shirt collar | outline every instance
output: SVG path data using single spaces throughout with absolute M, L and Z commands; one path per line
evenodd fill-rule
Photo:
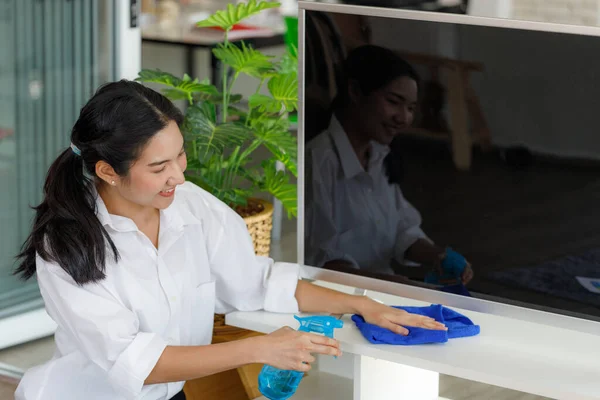
M 333 140 L 334 145 L 339 156 L 341 166 L 346 179 L 350 179 L 365 171 L 358 158 L 349 140 L 347 135 L 337 117 L 332 116 L 328 130 Z M 382 145 L 374 141 L 370 141 L 371 151 L 371 157 L 369 161 L 369 169 L 372 170 L 379 167 L 383 160 L 390 150 L 388 146 Z
M 161 221 L 161 230 L 166 229 L 166 230 L 181 231 L 186 225 L 201 224 L 201 221 L 188 210 L 185 206 L 185 202 L 177 200 L 177 193 L 175 193 L 175 198 L 172 204 L 168 207 L 160 211 Z M 103 226 L 108 226 L 119 232 L 126 232 L 137 231 L 138 228 L 133 221 L 129 218 L 112 214 L 109 213 L 105 204 L 102 198 L 94 188 L 94 194 L 96 198 L 96 213 L 97 217 Z

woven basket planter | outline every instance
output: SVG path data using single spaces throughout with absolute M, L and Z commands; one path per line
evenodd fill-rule
M 271 237 L 273 222 L 273 206 L 270 202 L 260 199 L 252 199 L 248 201 L 251 201 L 262 204 L 264 208 L 263 211 L 258 214 L 243 218 L 246 224 L 254 246 L 255 253 L 260 256 L 269 256 L 270 252 Z

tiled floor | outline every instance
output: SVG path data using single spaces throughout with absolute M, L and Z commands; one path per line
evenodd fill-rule
M 513 391 L 498 387 L 465 380 L 445 375 L 440 375 L 440 396 L 452 400 L 541 400 L 546 398 Z M 49 337 L 26 344 L 0 351 L 0 364 L 7 364 L 25 370 L 35 365 L 43 362 L 51 358 L 54 350 L 54 343 L 53 338 Z M 296 247 L 295 222 L 284 219 L 281 240 L 272 244 L 272 257 L 276 260 L 294 262 L 296 258 Z M 15 385 L 0 381 L 0 400 L 14 399 Z

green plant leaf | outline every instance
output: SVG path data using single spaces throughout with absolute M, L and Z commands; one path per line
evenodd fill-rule
M 248 116 L 248 112 L 244 110 L 237 107 L 231 106 L 228 109 L 228 114 L 229 118 L 234 118 L 240 123 L 245 125 L 247 121 Z
M 297 75 L 294 73 L 288 73 L 290 74 L 278 75 L 270 79 L 268 85 L 269 90 L 273 97 L 284 105 L 287 111 L 290 112 L 297 110 L 298 96 L 298 86 Z
M 254 113 L 251 117 L 251 128 L 256 137 L 259 137 L 268 142 L 279 143 L 279 145 L 285 148 L 286 152 L 291 153 L 295 151 L 296 138 L 292 134 L 290 131 L 290 123 L 288 119 L 282 116 L 278 116 L 270 117 L 264 114 L 258 114 Z
M 274 161 L 279 161 L 283 163 L 287 170 L 297 177 L 297 139 L 289 130 L 289 121 L 284 118 L 266 118 L 264 117 L 253 121 L 251 127 L 255 137 L 260 140 L 262 144 L 268 149 L 275 158 Z
M 186 179 L 196 184 L 232 207 L 247 204 L 248 198 L 260 192 L 269 193 L 281 201 L 289 216 L 295 216 L 297 208 L 297 186 L 288 182 L 291 175 L 297 176 L 297 140 L 289 131 L 289 122 L 285 113 L 297 110 L 298 83 L 297 78 L 297 51 L 293 47 L 278 62 L 242 42 L 231 43 L 227 39 L 213 49 L 213 53 L 226 67 L 223 72 L 225 77 L 230 67 L 235 73 L 232 80 L 224 80 L 222 88 L 216 88 L 207 80 L 200 81 L 185 75 L 181 78 L 159 70 L 141 70 L 137 81 L 157 83 L 164 85 L 163 93 L 172 100 L 185 99 L 190 103 L 185 112 L 185 119 L 182 127 L 188 159 Z M 219 27 L 227 32 L 243 20 L 266 9 L 280 6 L 277 2 L 250 0 L 246 3 L 232 4 L 196 25 L 203 27 Z M 261 80 L 255 95 L 248 98 L 250 111 L 243 109 L 241 105 L 233 106 L 244 98 L 230 92 L 241 73 Z M 251 157 L 265 159 L 264 150 L 271 153 L 258 167 Z M 266 82 L 270 95 L 258 94 Z M 280 171 L 276 169 L 280 162 L 286 167 Z
M 253 132 L 255 137 L 259 138 L 265 145 L 268 145 L 279 149 L 279 153 L 284 153 L 289 155 L 290 157 L 295 158 L 297 154 L 297 139 L 288 131 L 276 129 L 267 129 L 263 130 L 259 129 L 254 129 Z
M 282 56 L 282 57 L 276 66 L 278 73 L 283 74 L 297 73 L 298 69 L 298 62 L 297 55 L 288 51 Z
M 250 0 L 246 3 L 240 3 L 236 5 L 228 4 L 226 9 L 217 11 L 208 18 L 197 23 L 197 27 L 219 27 L 227 31 L 243 20 L 266 9 L 273 8 L 280 6 L 280 3 L 276 2 L 265 2 L 267 1 L 258 2 L 255 0 Z
M 216 124 L 216 116 L 215 105 L 208 102 L 194 104 L 188 108 L 183 127 L 186 140 L 193 140 L 199 159 L 206 159 L 215 154 L 220 154 L 224 152 L 226 148 L 233 148 L 240 145 L 251 136 L 250 130 L 242 124 L 235 122 L 230 122 L 223 124 Z
M 245 205 L 248 198 L 252 195 L 252 191 L 236 188 L 223 188 L 217 184 L 214 183 L 204 177 L 192 175 L 186 175 L 186 180 L 190 181 L 207 191 L 228 205 Z
M 258 71 L 257 71 L 260 75 L 258 78 L 265 81 L 277 75 L 279 73 L 278 72 L 275 65 L 273 65 L 273 68 L 266 69 L 262 69 Z
M 189 172 L 196 172 L 202 169 L 203 165 L 198 158 L 192 156 L 188 154 L 187 161 L 187 167 L 186 171 Z
M 163 94 L 172 100 L 186 100 L 191 103 L 193 100 L 193 94 L 201 94 L 205 96 L 213 96 L 219 94 L 218 89 L 206 80 L 200 81 L 197 79 L 192 79 L 189 75 L 185 74 L 183 79 L 177 77 L 169 73 L 157 69 L 155 70 L 144 69 L 138 73 L 137 81 L 151 83 L 156 83 L 168 86 L 169 87 L 163 90 Z
M 216 104 L 221 104 L 223 97 L 222 92 L 215 93 L 194 93 L 193 98 L 194 102 L 200 102 L 205 101 L 210 102 Z M 229 103 L 232 104 L 239 103 L 243 99 L 243 95 L 239 94 L 232 94 L 229 99 Z
M 283 106 L 281 102 L 269 96 L 261 94 L 255 94 L 249 97 L 249 103 L 250 107 L 257 109 L 261 112 L 274 113 L 278 113 L 282 110 Z
M 251 47 L 247 47 L 243 41 L 240 47 L 230 43 L 226 45 L 220 44 L 213 50 L 214 55 L 225 64 L 229 65 L 238 73 L 244 73 L 253 77 L 259 78 L 269 71 L 274 69 L 273 63 L 270 60 L 273 56 L 267 56 Z
M 250 175 L 244 166 L 247 162 L 240 154 L 240 148 L 236 147 L 228 157 L 223 154 L 214 154 L 203 163 L 200 168 L 186 174 L 186 176 L 191 176 L 193 182 L 200 182 L 201 186 L 217 197 L 221 200 L 230 205 L 244 205 L 248 197 L 252 195 L 253 189 L 239 189 L 239 183 L 240 177 L 244 177 Z
M 281 162 L 285 167 L 289 171 L 297 178 L 298 174 L 297 173 L 297 159 L 290 154 L 283 152 L 281 148 L 268 144 L 264 144 L 274 156 L 276 160 Z
M 138 77 L 134 80 L 142 82 L 151 82 L 163 84 L 174 87 L 178 85 L 181 79 L 167 72 L 164 72 L 158 69 L 155 70 L 143 69 L 138 73 Z
M 275 159 L 269 159 L 264 161 L 261 165 L 264 170 L 264 179 L 261 183 L 262 190 L 268 192 L 281 202 L 288 213 L 288 217 L 297 216 L 297 185 L 288 183 L 290 177 L 282 171 L 277 170 Z

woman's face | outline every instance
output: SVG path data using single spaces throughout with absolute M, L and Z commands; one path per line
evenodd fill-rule
M 367 95 L 360 96 L 359 108 L 361 115 L 361 130 L 367 134 L 370 139 L 385 145 L 389 145 L 395 137 L 412 124 L 417 105 L 418 95 L 418 89 L 415 80 L 409 77 L 404 76 L 395 79 L 385 86 L 372 92 Z
M 184 172 L 187 166 L 187 159 L 184 150 L 184 143 L 182 135 L 176 123 L 171 121 L 168 126 L 155 135 L 144 149 L 138 160 L 130 167 L 129 176 L 126 184 L 118 184 L 117 189 L 120 195 L 127 200 L 140 206 L 150 206 L 160 209 L 168 207 L 173 201 L 176 186 L 185 183 Z

